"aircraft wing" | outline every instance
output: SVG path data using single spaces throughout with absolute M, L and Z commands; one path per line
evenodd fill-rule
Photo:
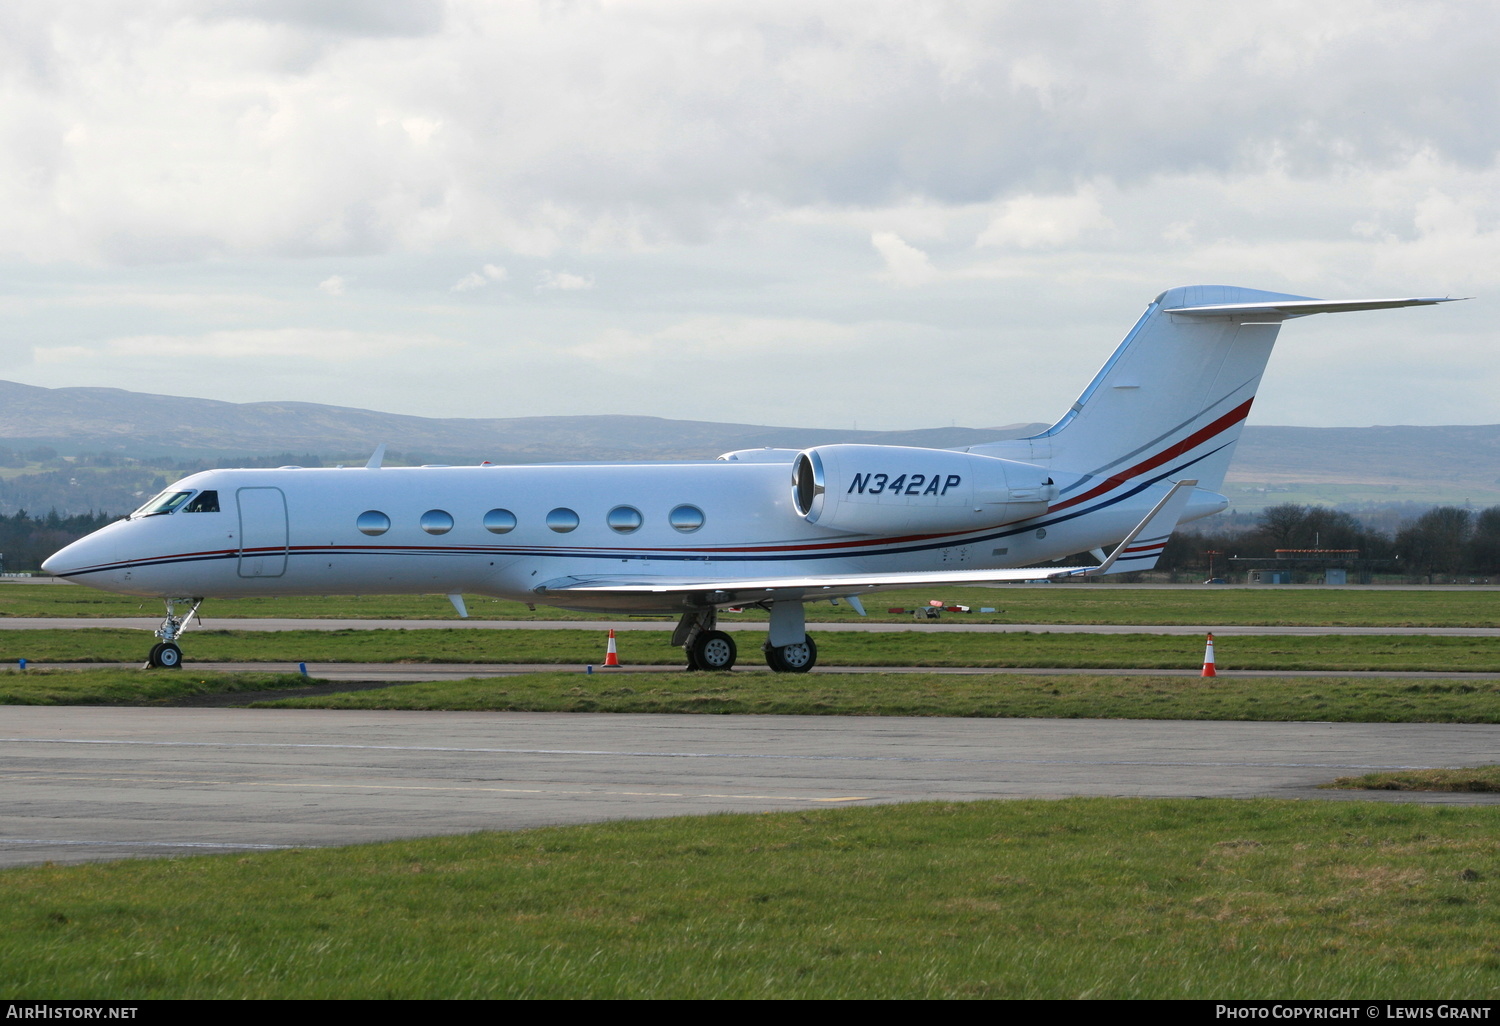
M 1037 582 L 1151 569 L 1156 563 L 1191 496 L 1197 480 L 1177 481 L 1168 493 L 1101 564 L 1090 566 L 1014 568 L 1002 569 L 835 574 L 733 578 L 680 578 L 629 576 L 568 577 L 550 581 L 535 590 L 544 602 L 552 595 L 622 600 L 653 596 L 678 602 L 685 607 L 751 605 L 766 602 L 840 597 L 874 591 L 924 586 Z
M 992 570 L 811 575 L 756 578 L 575 577 L 553 580 L 535 590 L 543 598 L 561 593 L 572 595 L 660 596 L 696 599 L 695 605 L 736 605 L 793 599 L 817 599 L 914 586 L 951 584 L 1013 583 L 1046 581 L 1098 572 L 1099 566 Z

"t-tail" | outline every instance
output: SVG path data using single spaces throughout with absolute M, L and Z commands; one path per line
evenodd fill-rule
M 1206 515 L 1227 504 L 1218 494 L 1282 322 L 1313 314 L 1427 305 L 1450 301 L 1445 298 L 1422 298 L 1328 301 L 1230 286 L 1199 285 L 1174 288 L 1159 294 L 1067 413 L 1046 431 L 1032 437 L 971 447 L 971 452 L 1037 463 L 1052 470 L 1060 491 L 1051 512 L 1144 491 L 1156 484 L 1190 477 L 1199 480 L 1199 489 L 1183 519 Z

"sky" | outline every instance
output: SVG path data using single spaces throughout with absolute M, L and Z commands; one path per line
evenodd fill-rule
M 0 4 L 0 378 L 49 387 L 98 386 L 236 401 L 300 400 L 427 416 L 502 417 L 603 413 L 829 428 L 987 427 L 1057 419 L 1155 295 L 1173 285 L 1217 282 L 1318 297 L 1474 296 L 1447 306 L 1308 318 L 1285 326 L 1250 422 L 1312 426 L 1500 423 L 1500 358 L 1491 325 L 1500 267 L 1500 80 L 1494 73 L 1500 6 L 1467 2 L 1037 2 L 538 0 L 75 0 L 62 4 Z

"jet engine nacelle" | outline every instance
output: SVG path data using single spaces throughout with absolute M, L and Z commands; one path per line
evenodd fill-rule
M 833 529 L 863 533 L 902 531 L 934 532 L 982 527 L 1041 515 L 1058 492 L 1045 468 L 1027 463 L 948 450 L 856 444 L 834 444 L 801 451 L 793 462 L 792 489 L 794 507 L 808 522 Z

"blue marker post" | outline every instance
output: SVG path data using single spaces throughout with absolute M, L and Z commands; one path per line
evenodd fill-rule
M 305 662 L 299 662 L 299 670 L 302 676 L 307 677 L 308 675 L 306 664 Z
M 592 663 L 586 666 L 586 674 L 592 675 L 593 670 Z
M 21 658 L 18 662 L 19 670 L 24 672 L 27 668 L 28 659 Z

